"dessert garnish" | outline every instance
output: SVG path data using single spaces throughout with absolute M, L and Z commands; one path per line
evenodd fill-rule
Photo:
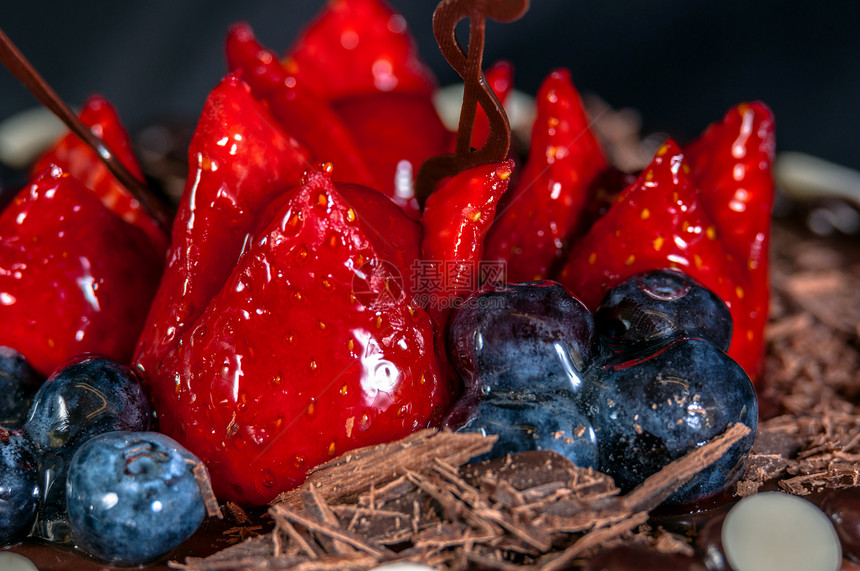
M 270 509 L 277 525 L 274 531 L 203 559 L 190 558 L 177 568 L 192 569 L 253 566 L 261 564 L 304 565 L 320 569 L 351 565 L 364 570 L 387 561 L 416 561 L 443 568 L 465 560 L 497 569 L 527 563 L 543 569 L 563 569 L 573 561 L 645 524 L 647 512 L 661 503 L 693 475 L 713 462 L 750 431 L 740 423 L 667 467 L 624 496 L 608 477 L 591 469 L 578 467 L 552 451 L 530 451 L 490 461 L 466 463 L 469 458 L 488 450 L 493 440 L 479 435 L 427 430 L 385 445 L 352 451 L 328 465 L 319 467 L 301 487 L 289 493 Z
M 84 357 L 75 360 L 60 368 L 47 379 L 36 394 L 22 430 L 34 445 L 38 462 L 39 486 L 39 518 L 36 525 L 36 535 L 52 541 L 69 541 L 66 517 L 66 480 L 69 466 L 77 449 L 97 435 L 118 430 L 141 431 L 150 429 L 152 415 L 139 378 L 128 367 L 110 359 L 95 357 Z
M 741 500 L 728 512 L 722 525 L 721 540 L 728 565 L 735 571 L 771 570 L 798 571 L 836 571 L 842 567 L 842 555 L 839 540 L 833 524 L 823 512 L 810 501 L 793 495 L 777 492 L 764 492 Z
M 35 395 L 21 430 L 0 429 L 0 541 L 5 546 L 19 542 L 29 535 L 57 543 L 68 543 L 109 564 L 138 565 L 162 556 L 188 538 L 199 526 L 206 515 L 220 517 L 221 513 L 213 496 L 206 468 L 201 461 L 169 437 L 150 431 L 152 416 L 138 376 L 126 366 L 104 357 L 85 356 L 64 365 L 48 378 Z
M 119 565 L 138 565 L 157 559 L 190 537 L 201 524 L 207 512 L 195 471 L 201 461 L 170 438 L 160 433 L 119 431 L 101 434 L 86 441 L 76 452 L 69 463 L 66 483 L 68 519 L 72 537 L 77 547 L 102 560 Z
M 745 371 L 725 353 L 732 333 L 730 313 L 722 299 L 679 271 L 657 270 L 638 274 L 610 289 L 593 319 L 587 308 L 557 283 L 546 281 L 487 287 L 477 293 L 454 315 L 450 329 L 451 361 L 464 380 L 465 389 L 443 423 L 452 429 L 499 436 L 490 458 L 525 450 L 554 450 L 581 467 L 593 467 L 611 476 L 618 487 L 627 492 L 664 466 L 739 421 L 751 428 L 750 434 L 712 467 L 699 473 L 667 501 L 674 503 L 698 501 L 720 492 L 737 479 L 753 442 L 758 415 L 756 392 Z
M 529 0 L 443 0 L 433 13 L 433 31 L 440 50 L 448 62 L 464 80 L 464 91 L 454 153 L 430 158 L 420 167 L 416 182 L 416 196 L 422 205 L 442 180 L 472 167 L 484 164 L 501 162 L 507 157 L 511 142 L 511 131 L 507 115 L 493 90 L 488 83 L 482 69 L 485 26 L 487 18 L 504 23 L 510 23 L 522 17 L 528 9 Z M 483 146 L 478 149 L 472 149 L 474 127 L 479 105 L 488 121 L 488 133 Z M 469 43 L 465 48 L 460 45 L 455 32 L 458 22 L 469 18 Z

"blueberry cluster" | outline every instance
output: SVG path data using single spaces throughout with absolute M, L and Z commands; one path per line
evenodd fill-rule
M 678 271 L 660 270 L 637 275 L 611 289 L 594 316 L 559 284 L 552 282 L 507 285 L 483 290 L 452 319 L 449 352 L 466 388 L 444 423 L 454 430 L 498 435 L 498 440 L 486 458 L 532 449 L 556 450 L 579 466 L 595 468 L 612 476 L 622 490 L 628 491 L 671 462 L 723 432 L 732 423 L 740 422 L 755 429 L 758 413 L 755 390 L 745 371 L 726 354 L 731 338 L 731 318 L 727 307 L 716 295 Z M 676 503 L 694 501 L 719 492 L 736 478 L 754 439 L 754 430 L 725 455 L 678 490 L 668 501 Z
M 594 324 L 592 316 L 586 307 L 555 282 L 546 281 L 527 284 L 510 284 L 481 291 L 474 303 L 465 303 L 452 322 L 449 347 L 452 361 L 464 380 L 464 393 L 451 410 L 444 424 L 457 430 L 499 435 L 491 451 L 483 458 L 536 449 L 555 450 L 582 466 L 595 466 L 598 460 L 595 434 L 591 424 L 578 405 L 576 397 L 582 389 L 584 368 L 592 359 Z
M 91 355 L 76 359 L 57 370 L 36 390 L 32 372 L 21 355 L 4 348 L 0 352 L 0 385 L 19 396 L 21 400 L 0 400 L 0 411 L 10 422 L 10 428 L 0 428 L 0 546 L 11 544 L 31 534 L 50 541 L 69 542 L 110 563 L 131 565 L 153 560 L 182 542 L 196 530 L 205 516 L 204 502 L 193 470 L 201 462 L 174 441 L 156 432 L 148 432 L 153 416 L 138 378 L 131 369 L 112 360 Z

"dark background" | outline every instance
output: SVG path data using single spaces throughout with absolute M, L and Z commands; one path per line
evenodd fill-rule
M 517 24 L 489 24 L 485 60 L 510 59 L 514 64 L 517 87 L 533 94 L 543 77 L 556 67 L 568 67 L 580 92 L 598 94 L 615 107 L 633 107 L 641 112 L 645 131 L 665 131 L 684 142 L 741 100 L 762 99 L 776 114 L 778 150 L 800 150 L 860 169 L 860 3 L 847 1 L 745 0 L 532 0 L 531 10 Z M 224 73 L 223 39 L 230 22 L 248 20 L 264 44 L 283 53 L 300 28 L 324 3 L 319 0 L 295 0 L 231 2 L 207 0 L 95 1 L 84 3 L 3 1 L 0 5 L 0 25 L 67 101 L 77 105 L 91 92 L 101 92 L 113 101 L 131 131 L 170 114 L 194 120 L 208 92 Z M 442 86 L 458 80 L 437 50 L 430 29 L 434 0 L 390 0 L 390 4 L 407 18 L 425 61 L 435 70 Z M 0 68 L 0 119 L 36 104 L 30 95 Z

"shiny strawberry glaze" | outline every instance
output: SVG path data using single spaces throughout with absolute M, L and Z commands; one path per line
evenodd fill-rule
M 258 505 L 303 481 L 306 470 L 348 449 L 401 437 L 432 422 L 447 405 L 451 394 L 447 379 L 441 378 L 432 347 L 434 328 L 428 315 L 404 296 L 394 299 L 384 298 L 382 288 L 375 292 L 379 297 L 367 305 L 352 292 L 355 277 L 381 259 L 354 211 L 332 184 L 327 173 L 310 174 L 306 184 L 295 191 L 262 232 L 255 235 L 219 291 L 210 299 L 204 312 L 178 337 L 159 361 L 144 370 L 159 413 L 161 430 L 176 437 L 208 463 L 218 496 Z
M 53 165 L 26 187 L 0 215 L 0 323 L 0 344 L 15 348 L 25 356 L 36 370 L 46 376 L 68 359 L 87 352 L 99 353 L 123 362 L 129 361 L 159 279 L 162 261 L 143 230 L 124 221 L 104 206 L 97 196 L 76 179 Z

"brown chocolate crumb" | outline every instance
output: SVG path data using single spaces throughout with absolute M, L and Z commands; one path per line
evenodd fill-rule
M 256 537 L 262 534 L 264 529 L 262 525 L 242 525 L 229 528 L 223 532 L 224 539 L 227 545 L 233 545 L 244 541 L 251 538 Z
M 251 524 L 252 521 L 246 512 L 238 505 L 233 502 L 227 501 L 222 509 L 222 515 L 225 515 L 237 524 L 240 525 Z

